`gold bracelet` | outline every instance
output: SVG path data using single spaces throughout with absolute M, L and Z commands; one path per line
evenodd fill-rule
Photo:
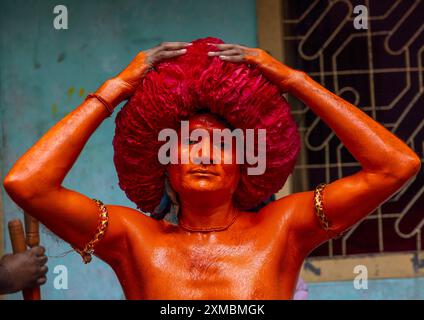
M 323 191 L 327 184 L 325 183 L 320 183 L 316 188 L 314 192 L 314 202 L 315 212 L 322 227 L 332 238 L 337 238 L 341 236 L 342 235 L 336 233 L 330 229 L 331 225 L 331 224 L 326 215 L 325 214 L 324 210 Z
M 85 264 L 89 263 L 92 259 L 92 255 L 94 252 L 94 248 L 97 243 L 104 237 L 108 224 L 108 211 L 105 205 L 101 201 L 96 199 L 92 199 L 96 203 L 99 208 L 100 212 L 100 223 L 97 228 L 96 233 L 93 239 L 87 243 L 87 245 L 81 250 L 75 247 L 73 247 L 75 251 L 77 251 L 81 256 Z

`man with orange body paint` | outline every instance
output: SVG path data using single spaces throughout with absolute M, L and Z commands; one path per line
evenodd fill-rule
M 260 49 L 231 44 L 216 44 L 216 50 L 207 54 L 232 63 L 246 63 L 255 66 L 282 91 L 292 94 L 302 101 L 330 127 L 351 153 L 362 165 L 361 171 L 328 184 L 324 190 L 324 212 L 331 225 L 331 235 L 323 229 L 313 207 L 314 191 L 300 192 L 286 196 L 263 207 L 257 214 L 241 211 L 233 205 L 232 198 L 239 176 L 238 164 L 214 164 L 206 167 L 192 163 L 172 165 L 167 168 L 170 182 L 179 199 L 180 213 L 178 226 L 163 220 L 156 220 L 141 214 L 137 210 L 117 205 L 107 205 L 110 220 L 105 235 L 95 248 L 96 255 L 106 262 L 114 269 L 128 299 L 292 299 L 296 283 L 303 261 L 312 250 L 335 234 L 341 233 L 368 215 L 400 189 L 420 170 L 421 160 L 406 144 L 356 107 L 325 89 L 302 72 L 288 67 Z M 100 100 L 92 98 L 85 101 L 55 125 L 17 161 L 4 179 L 4 187 L 13 200 L 28 213 L 34 216 L 59 236 L 77 248 L 83 248 L 91 239 L 99 223 L 99 209 L 91 199 L 75 191 L 64 188 L 62 183 L 90 136 L 109 114 Z M 159 61 L 185 54 L 189 43 L 171 42 L 140 52 L 119 75 L 105 82 L 96 92 L 107 104 L 114 107 L 132 95 L 146 73 Z M 190 117 L 190 130 L 201 128 L 208 130 L 225 128 L 225 124 L 209 113 Z

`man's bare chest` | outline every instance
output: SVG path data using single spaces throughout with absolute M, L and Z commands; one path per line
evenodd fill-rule
M 143 287 L 143 293 L 150 298 L 171 299 L 185 298 L 190 299 L 266 299 L 270 297 L 278 298 L 278 293 L 281 289 L 279 282 L 282 269 L 281 265 L 284 254 L 280 240 L 276 237 L 270 239 L 255 232 L 244 233 L 235 232 L 227 237 L 220 235 L 203 235 L 199 234 L 165 235 L 156 239 L 152 245 L 137 249 L 137 245 L 132 245 L 134 250 L 131 268 L 138 279 L 144 279 L 137 284 Z

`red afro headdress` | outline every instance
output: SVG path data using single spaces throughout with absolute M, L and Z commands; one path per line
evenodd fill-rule
M 242 209 L 249 209 L 259 204 L 281 188 L 293 170 L 300 147 L 300 139 L 296 125 L 290 113 L 289 106 L 277 87 L 269 81 L 254 67 L 250 67 L 243 63 L 224 62 L 217 57 L 209 57 L 206 52 L 217 50 L 214 46 L 207 43 L 224 43 L 218 38 L 206 38 L 193 41 L 193 45 L 187 48 L 187 53 L 178 57 L 162 61 L 145 76 L 135 93 L 116 116 L 116 128 L 113 142 L 114 152 L 114 160 L 119 180 L 119 185 L 131 201 L 135 202 L 139 210 L 152 213 L 159 204 L 164 193 L 164 184 L 166 167 L 158 161 L 158 151 L 163 142 L 158 140 L 158 133 L 165 128 L 179 129 L 181 121 L 206 108 L 223 118 L 235 128 L 248 129 L 266 129 L 266 172 L 261 175 L 247 175 L 248 164 L 241 164 L 241 175 L 238 187 L 233 197 L 235 205 Z

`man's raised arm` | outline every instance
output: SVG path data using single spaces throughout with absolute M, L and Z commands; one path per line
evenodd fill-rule
M 263 50 L 234 44 L 216 44 L 218 51 L 209 53 L 210 56 L 218 56 L 224 61 L 248 63 L 254 65 L 270 80 L 278 86 L 283 92 L 289 92 L 302 101 L 331 128 L 349 151 L 361 164 L 362 170 L 350 176 L 345 177 L 328 184 L 322 192 L 324 213 L 331 225 L 330 229 L 331 233 L 324 231 L 315 213 L 313 191 L 303 192 L 290 195 L 270 204 L 266 208 L 267 214 L 274 212 L 274 217 L 290 224 L 289 228 L 305 254 L 333 235 L 342 232 L 356 223 L 372 212 L 402 187 L 405 183 L 419 172 L 421 165 L 421 160 L 404 142 L 362 111 L 318 84 L 303 72 L 292 69 L 275 59 Z
M 261 62 L 257 65 L 263 73 L 278 84 L 283 90 L 291 93 L 303 102 L 330 127 L 348 150 L 360 162 L 362 169 L 358 172 L 328 184 L 322 192 L 323 198 L 323 211 L 330 224 L 330 234 L 324 231 L 315 213 L 314 202 L 314 192 L 310 191 L 293 194 L 282 199 L 275 204 L 275 209 L 279 210 L 279 205 L 289 210 L 291 216 L 289 220 L 292 226 L 292 230 L 307 253 L 328 238 L 344 231 L 371 213 L 379 206 L 387 200 L 420 171 L 421 161 L 417 154 L 401 140 L 361 110 L 326 89 L 312 79 L 305 73 L 291 69 L 261 51 L 258 56 Z
M 94 201 L 79 193 L 65 188 L 61 185 L 65 177 L 75 162 L 90 136 L 109 114 L 108 109 L 112 109 L 132 94 L 140 83 L 142 78 L 155 63 L 165 58 L 175 57 L 184 53 L 182 49 L 188 44 L 184 43 L 166 43 L 154 48 L 140 52 L 126 68 L 116 77 L 107 81 L 96 91 L 96 95 L 86 100 L 56 124 L 17 161 L 6 176 L 3 183 L 7 192 L 16 203 L 27 212 L 39 220 L 63 239 L 80 248 L 84 247 L 93 236 L 99 223 L 99 209 Z M 119 247 L 119 241 L 115 241 L 122 229 L 120 226 L 122 215 L 113 213 L 109 209 L 109 225 L 105 238 L 101 243 L 110 243 L 109 247 L 113 252 L 113 245 Z

